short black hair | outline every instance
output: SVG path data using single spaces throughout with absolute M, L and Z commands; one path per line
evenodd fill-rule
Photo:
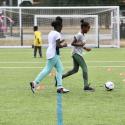
M 58 16 L 56 17 L 56 21 L 60 21 L 62 24 L 63 21 L 62 17 Z
M 56 20 L 52 22 L 51 24 L 52 28 L 53 26 L 55 30 L 58 26 L 62 26 L 62 23 L 58 20 Z
M 35 32 L 36 31 L 38 30 L 38 26 L 34 26 L 33 28 Z
M 90 25 L 87 21 L 86 23 L 83 19 L 79 22 L 81 22 L 81 29 L 84 27 L 90 27 Z

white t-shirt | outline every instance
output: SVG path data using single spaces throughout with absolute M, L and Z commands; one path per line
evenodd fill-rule
M 47 59 L 49 59 L 53 58 L 56 54 L 56 40 L 61 39 L 61 37 L 60 33 L 54 30 L 55 31 L 51 31 L 48 35 L 48 46 L 46 54 Z
M 76 53 L 80 55 L 81 56 L 82 56 L 83 48 L 84 47 L 73 46 L 73 53 L 72 54 L 74 55 Z M 80 32 L 76 34 L 75 37 L 77 40 L 78 41 L 82 41 L 80 42 L 86 43 L 86 39 L 84 35 Z

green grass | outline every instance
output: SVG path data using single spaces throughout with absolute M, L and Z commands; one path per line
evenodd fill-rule
M 89 80 L 91 84 L 96 90 L 94 93 L 84 92 L 83 89 L 82 75 L 81 70 L 76 74 L 63 80 L 63 85 L 71 91 L 69 94 L 63 95 L 63 119 L 64 125 L 125 125 L 125 84 L 124 80 L 125 68 L 125 49 L 114 49 L 112 48 L 108 49 L 94 49 L 90 53 L 85 53 L 84 57 L 88 65 L 89 75 Z M 40 71 L 42 69 L 39 67 L 44 67 L 46 62 L 45 55 L 45 48 L 44 51 L 44 56 L 42 59 L 38 58 L 34 59 L 32 56 L 32 49 L 0 49 L 0 125 L 56 125 L 56 89 L 53 83 L 53 77 L 49 76 L 45 78 L 42 82 L 45 86 L 45 90 L 37 92 L 34 96 L 31 92 L 28 83 L 34 79 Z M 65 71 L 72 68 L 71 49 L 62 49 L 61 53 L 62 57 L 61 56 Z M 112 81 L 115 83 L 115 87 L 114 91 L 109 92 L 104 90 L 104 83 L 107 81 Z M 123 76 L 120 76 L 120 73 L 123 73 Z M 122 67 L 116 67 L 120 65 Z

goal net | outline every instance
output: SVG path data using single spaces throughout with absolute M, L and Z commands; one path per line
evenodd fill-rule
M 85 35 L 87 40 L 87 44 L 90 46 L 94 47 L 98 47 L 98 16 L 96 15 L 72 15 L 74 16 L 70 15 L 61 15 L 62 19 L 63 19 L 63 31 L 62 29 L 63 38 L 68 42 L 69 46 L 73 40 L 75 34 L 80 31 L 80 20 L 83 19 L 89 23 L 91 27 L 89 33 Z M 40 31 L 44 34 L 43 36 L 43 40 L 46 41 L 47 41 L 47 37 L 48 33 L 52 30 L 52 27 L 50 25 L 52 21 L 54 21 L 57 16 L 61 16 L 60 15 L 35 15 L 34 18 L 34 25 L 39 27 Z
M 51 26 L 50 24 L 51 22 L 57 15 L 62 17 L 63 19 L 63 31 L 65 39 L 70 43 L 73 38 L 73 37 L 80 29 L 80 20 L 82 17 L 86 21 L 90 23 L 91 28 L 89 32 L 86 36 L 88 45 L 90 45 L 96 47 L 118 47 L 120 46 L 119 33 L 119 7 L 115 6 L 105 6 L 101 7 L 97 6 L 93 6 L 89 7 L 1 7 L 0 10 L 0 47 L 13 46 L 22 46 L 24 47 L 31 46 L 33 42 L 34 37 L 33 28 L 35 22 L 39 27 L 39 30 L 42 32 L 44 44 L 47 44 L 47 33 L 51 30 Z

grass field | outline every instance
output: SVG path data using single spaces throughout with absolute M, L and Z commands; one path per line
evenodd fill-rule
M 64 125 L 125 125 L 125 49 L 114 49 L 112 48 L 108 49 L 93 49 L 93 51 L 84 54 L 84 56 L 88 65 L 89 74 L 89 78 L 91 85 L 97 90 L 93 93 L 83 91 L 83 87 L 82 76 L 81 70 L 76 74 L 63 80 L 63 84 L 66 88 L 70 89 L 71 92 L 63 96 L 63 119 Z M 44 56 L 42 59 L 38 58 L 34 59 L 32 56 L 32 49 L 0 49 L 0 125 L 56 125 L 56 95 L 57 97 L 56 90 L 54 86 L 54 78 L 51 76 L 46 77 L 42 82 L 45 86 L 45 90 L 39 91 L 34 95 L 31 92 L 29 86 L 29 82 L 33 80 L 40 71 L 42 66 L 44 66 L 46 61 L 45 56 L 45 48 L 44 51 Z M 72 68 L 71 49 L 62 49 L 61 53 L 62 57 L 61 56 L 65 71 Z M 115 83 L 115 87 L 114 91 L 109 92 L 104 90 L 104 83 L 107 81 L 112 81 Z

